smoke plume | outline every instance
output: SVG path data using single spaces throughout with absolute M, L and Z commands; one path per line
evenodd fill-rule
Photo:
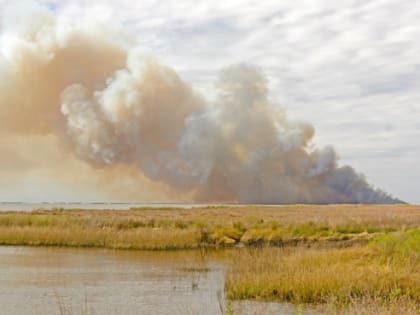
M 363 176 L 357 173 L 349 166 L 339 166 L 336 153 L 332 147 L 314 149 L 310 144 L 316 130 L 309 123 L 289 120 L 285 112 L 269 100 L 267 79 L 257 67 L 243 64 L 230 66 L 221 71 L 216 87 L 216 101 L 210 102 L 200 95 L 171 68 L 143 54 L 136 42 L 104 23 L 83 19 L 76 21 L 65 14 L 56 15 L 40 6 L 26 4 L 24 9 L 15 6 L 3 10 L 0 45 L 0 137 L 55 137 L 54 142 L 62 151 L 75 156 L 95 173 L 112 173 L 121 168 L 141 179 L 132 183 L 144 189 L 145 183 L 155 183 L 173 196 L 189 196 L 194 201 L 206 202 L 279 203 L 389 203 L 398 201 L 367 183 Z

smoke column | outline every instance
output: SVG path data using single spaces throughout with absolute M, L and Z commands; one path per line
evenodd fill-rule
M 35 4 L 26 3 L 3 10 L 0 44 L 0 136 L 35 136 L 56 138 L 62 150 L 66 150 L 98 172 L 105 172 L 118 166 L 141 174 L 150 182 L 159 183 L 175 194 L 189 194 L 193 201 L 207 202 L 278 203 L 390 203 L 399 201 L 369 185 L 364 178 L 349 166 L 339 166 L 336 153 L 332 147 L 314 149 L 310 146 L 315 130 L 309 123 L 289 120 L 284 111 L 269 101 L 267 79 L 257 67 L 241 64 L 228 67 L 221 71 L 216 87 L 217 101 L 209 102 L 200 95 L 172 69 L 150 57 L 144 56 L 136 43 L 104 23 L 83 19 L 76 22 L 64 14 L 57 15 Z

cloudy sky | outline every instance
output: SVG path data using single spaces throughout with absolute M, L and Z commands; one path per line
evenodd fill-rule
M 270 97 L 282 107 L 286 108 L 290 117 L 311 122 L 316 129 L 315 146 L 333 144 L 340 156 L 342 164 L 349 164 L 365 174 L 369 182 L 408 202 L 420 203 L 420 167 L 417 162 L 420 155 L 420 52 L 420 5 L 416 1 L 374 0 L 369 1 L 355 0 L 332 1 L 328 0 L 264 1 L 230 0 L 224 1 L 170 0 L 71 1 L 39 1 L 55 11 L 71 11 L 74 15 L 93 14 L 100 19 L 111 19 L 122 28 L 127 28 L 138 37 L 145 52 L 152 54 L 175 69 L 200 92 L 211 97 L 212 87 L 220 69 L 230 64 L 242 62 L 258 65 L 266 74 L 270 81 Z

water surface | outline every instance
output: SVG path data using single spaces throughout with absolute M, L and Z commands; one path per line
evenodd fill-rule
M 244 205 L 239 203 L 217 204 L 213 203 L 209 204 L 183 203 L 115 203 L 93 202 L 86 203 L 78 202 L 70 202 L 52 203 L 48 202 L 38 203 L 14 202 L 0 202 L 0 211 L 29 211 L 39 209 L 51 210 L 52 209 L 75 209 L 98 210 L 127 210 L 135 208 L 177 208 L 188 209 L 201 208 L 209 206 L 215 207 L 216 206 L 220 206 L 239 207 Z M 257 206 L 261 207 L 281 207 L 284 205 L 271 205 L 266 204 Z
M 51 210 L 52 209 L 75 209 L 98 210 L 128 210 L 134 208 L 182 208 L 187 209 L 198 208 L 208 206 L 208 204 L 199 204 L 177 203 L 115 203 L 93 202 L 88 203 L 74 202 L 70 202 L 52 203 L 48 202 L 38 203 L 14 202 L 0 202 L 0 211 L 29 211 L 39 209 Z
M 223 294 L 223 271 L 220 263 L 213 261 L 206 261 L 204 265 L 210 269 L 205 272 L 191 272 L 184 269 L 203 264 L 197 252 L 173 252 L 167 253 L 100 250 L 43 248 L 0 247 L 0 296 L 1 314 L 60 314 L 60 307 L 78 314 L 87 312 L 95 314 L 218 314 L 218 294 Z
M 203 258 L 198 251 L 154 252 L 130 251 L 117 251 L 101 249 L 85 249 L 13 247 L 0 247 L 0 314 L 17 315 L 40 314 L 76 314 L 91 315 L 126 314 L 187 315 L 191 314 L 206 315 L 222 314 L 221 309 L 224 303 L 224 266 L 222 258 Z M 252 314 L 293 314 L 296 308 L 289 304 L 245 302 L 234 302 L 235 314 L 247 315 Z

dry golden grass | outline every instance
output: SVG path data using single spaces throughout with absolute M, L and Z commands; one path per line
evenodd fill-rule
M 287 249 L 270 248 L 235 251 L 231 253 L 232 270 L 228 275 L 226 284 L 230 298 L 241 299 L 276 299 L 298 303 L 311 303 L 318 302 L 327 303 L 334 299 L 341 303 L 348 303 L 352 298 L 367 297 L 388 299 L 393 296 L 409 296 L 420 301 L 420 266 L 418 262 L 396 264 L 384 262 L 368 247 L 358 247 L 349 249 L 320 249 L 316 250 L 299 248 Z
M 75 247 L 98 247 L 118 249 L 164 250 L 173 249 L 182 249 L 197 248 L 200 243 L 200 239 L 201 235 L 200 231 L 191 229 L 187 230 L 155 228 L 156 229 L 144 228 L 140 228 L 133 230 L 118 230 L 110 228 L 92 228 L 88 229 L 80 227 L 66 228 L 54 227 L 39 227 L 26 226 L 22 227 L 0 227 L 0 245 L 50 246 Z
M 7 245 L 93 246 L 98 247 L 145 249 L 156 249 L 197 248 L 201 246 L 232 246 L 241 243 L 245 245 L 275 245 L 279 246 L 303 244 L 314 246 L 348 246 L 369 241 L 381 233 L 404 231 L 420 225 L 420 207 L 404 205 L 331 205 L 327 206 L 296 205 L 292 206 L 263 206 L 209 207 L 193 209 L 141 209 L 124 211 L 118 210 L 38 210 L 31 212 L 0 212 L 0 244 Z
M 372 223 L 376 225 L 420 226 L 420 206 L 398 204 L 396 205 L 298 205 L 276 206 L 214 206 L 189 209 L 167 208 L 143 208 L 128 210 L 62 210 L 58 209 L 53 211 L 39 209 L 30 213 L 34 216 L 62 216 L 85 220 L 90 219 L 99 222 L 115 222 L 133 220 L 146 222 L 152 220 L 162 221 L 166 220 L 173 221 L 182 220 L 210 222 L 216 224 L 229 224 L 239 221 L 245 222 L 258 220 L 269 221 L 279 221 L 285 224 L 295 224 L 309 222 L 324 222 L 335 225 L 344 224 L 349 221 L 360 223 Z M 29 213 L 11 211 L 0 213 L 0 217 L 11 215 L 23 215 Z
M 297 304 L 302 303 L 320 304 L 329 305 L 329 313 L 340 312 L 349 307 L 354 310 L 354 314 L 371 314 L 368 310 L 394 307 L 402 304 L 409 309 L 419 310 L 420 304 L 420 252 L 416 244 L 408 248 L 411 242 L 418 239 L 419 234 L 415 233 L 398 242 L 397 246 L 388 240 L 379 240 L 366 246 L 341 249 L 275 248 L 247 249 L 237 250 L 230 253 L 230 268 L 226 276 L 226 289 L 229 299 L 249 299 L 286 301 Z
M 332 303 L 326 306 L 320 307 L 320 313 L 328 315 L 416 315 L 420 314 L 420 310 L 418 305 L 410 299 L 405 297 L 400 298 L 393 298 L 391 302 L 387 302 L 379 299 L 365 298 L 354 300 L 344 307 L 338 307 Z

